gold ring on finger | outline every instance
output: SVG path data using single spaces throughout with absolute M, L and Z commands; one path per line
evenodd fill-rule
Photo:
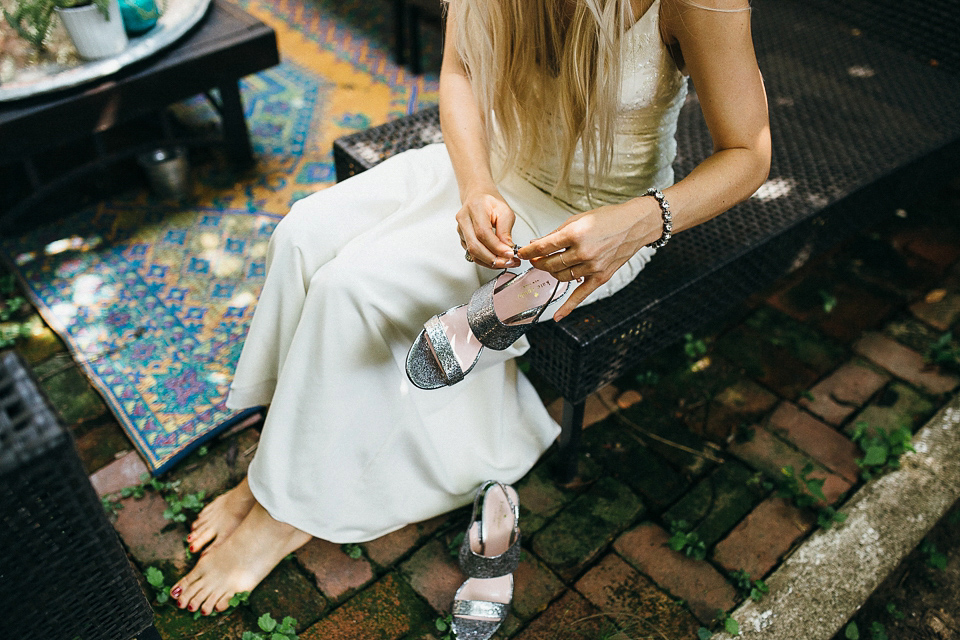
M 563 253 L 565 252 L 561 252 L 559 255 L 559 258 L 563 266 L 567 268 L 570 268 L 570 265 L 567 265 L 564 260 L 563 257 Z
M 468 249 L 465 253 L 465 260 L 472 263 L 474 262 L 474 258 L 470 253 Z
M 573 268 L 571 266 L 569 269 L 570 275 L 570 279 L 572 280 L 576 280 L 576 277 L 573 272 Z

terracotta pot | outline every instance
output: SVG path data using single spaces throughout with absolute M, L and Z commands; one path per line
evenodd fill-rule
M 78 7 L 56 9 L 80 56 L 86 59 L 96 59 L 109 57 L 120 53 L 126 48 L 128 41 L 121 16 L 118 0 L 109 0 L 109 20 L 105 19 L 97 6 L 92 4 Z

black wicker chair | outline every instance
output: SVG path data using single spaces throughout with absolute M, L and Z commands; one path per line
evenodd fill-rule
M 54 640 L 159 640 L 150 607 L 120 543 L 82 467 L 70 434 L 62 427 L 19 358 L 9 351 L 0 353 L 0 550 L 0 637 Z
M 542 323 L 530 332 L 532 347 L 527 356 L 532 366 L 565 397 L 560 477 L 568 479 L 574 475 L 586 396 L 638 365 L 642 359 L 717 316 L 879 216 L 913 203 L 920 194 L 953 178 L 960 167 L 960 83 L 956 35 L 960 32 L 960 6 L 953 0 L 896 3 L 891 0 L 816 0 L 814 5 L 786 0 L 755 0 L 753 22 L 754 40 L 769 99 L 774 151 L 770 181 L 754 197 L 724 215 L 676 237 L 631 285 L 612 297 L 576 311 L 561 323 Z M 400 151 L 440 140 L 438 113 L 435 108 L 335 141 L 334 152 L 338 179 L 344 179 Z M 676 166 L 678 180 L 711 152 L 712 144 L 693 91 L 680 117 Z M 840 17 L 817 9 L 821 5 L 835 8 Z
M 422 30 L 424 23 L 430 23 L 443 30 L 443 6 L 441 0 L 392 0 L 392 5 L 394 36 L 394 53 L 397 64 L 407 65 L 413 74 L 418 75 L 423 72 L 422 56 L 423 52 L 423 45 Z

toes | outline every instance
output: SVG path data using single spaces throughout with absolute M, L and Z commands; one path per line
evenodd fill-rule
M 225 611 L 229 606 L 229 604 L 232 594 L 224 594 L 217 602 L 214 608 L 216 611 L 221 612 Z
M 196 568 L 177 583 L 171 590 L 171 595 L 177 602 L 179 608 L 187 608 L 200 590 L 201 584 L 200 578 L 202 573 Z
M 209 528 L 203 528 L 188 536 L 189 548 L 191 552 L 195 552 L 199 551 L 212 542 L 216 536 L 215 532 Z
M 204 611 L 202 607 L 210 597 L 211 591 L 210 587 L 203 587 L 196 592 L 190 600 L 187 607 L 189 611 L 194 612 L 199 610 L 206 616 L 210 611 Z

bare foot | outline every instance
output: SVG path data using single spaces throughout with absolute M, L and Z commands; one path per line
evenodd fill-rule
M 208 505 L 202 509 L 196 520 L 192 523 L 192 530 L 186 539 L 191 552 L 197 552 L 212 543 L 218 544 L 224 540 L 237 528 L 256 502 L 245 476 L 240 484 L 218 497 Z
M 179 607 L 209 615 L 213 610 L 222 611 L 228 607 L 230 598 L 238 593 L 253 590 L 283 558 L 308 542 L 313 536 L 290 525 L 278 521 L 271 517 L 259 503 L 254 502 L 253 507 L 232 534 L 201 557 L 192 571 L 170 590 Z

